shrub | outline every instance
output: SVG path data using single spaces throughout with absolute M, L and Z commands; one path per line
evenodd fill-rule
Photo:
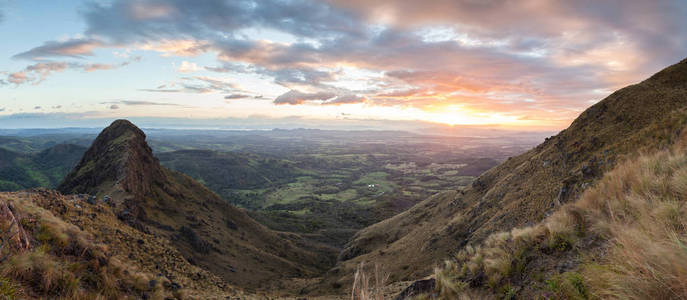
M 16 295 L 17 292 L 15 287 L 10 280 L 4 277 L 0 277 L 0 298 L 5 299 L 14 299 Z

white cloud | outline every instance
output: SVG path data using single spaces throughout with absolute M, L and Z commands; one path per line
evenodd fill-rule
M 177 70 L 182 73 L 187 73 L 196 72 L 202 70 L 196 63 L 194 63 L 186 61 L 182 61 L 182 62 L 178 69 Z

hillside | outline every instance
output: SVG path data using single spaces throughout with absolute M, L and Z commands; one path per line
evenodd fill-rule
M 633 153 L 665 148 L 673 143 L 687 123 L 687 60 L 683 60 L 642 82 L 617 91 L 585 111 L 565 130 L 524 154 L 512 158 L 483 174 L 465 189 L 437 194 L 396 216 L 361 230 L 340 254 L 337 266 L 328 272 L 326 280 L 318 288 L 326 290 L 347 286 L 358 262 L 375 262 L 381 264 L 390 275 L 391 281 L 421 278 L 430 274 L 432 269 L 448 257 L 469 245 L 476 245 L 485 240 L 492 233 L 541 221 L 561 205 L 576 199 L 588 187 L 596 183 L 603 174 L 614 167 L 619 160 Z
M 118 218 L 113 208 L 103 203 L 95 204 L 88 203 L 87 198 L 78 195 L 66 196 L 47 190 L 31 190 L 11 193 L 0 193 L 0 224 L 3 246 L 0 250 L 0 298 L 7 299 L 169 299 L 193 298 L 198 299 L 224 299 L 228 297 L 246 298 L 244 294 L 228 286 L 217 276 L 189 263 L 166 239 L 142 232 L 126 225 Z
M 163 166 L 190 176 L 217 193 L 225 199 L 229 200 L 233 194 L 231 190 L 244 190 L 264 188 L 294 181 L 297 176 L 303 175 L 304 172 L 291 165 L 288 161 L 243 153 L 223 152 L 208 150 L 178 150 L 180 151 L 164 152 L 156 155 Z
M 128 121 L 118 120 L 102 131 L 74 170 L 68 174 L 58 190 L 65 194 L 94 194 L 99 199 L 108 199 L 118 217 L 126 223 L 144 233 L 165 238 L 190 262 L 219 275 L 230 283 L 243 287 L 256 288 L 279 278 L 306 277 L 315 275 L 331 264 L 332 253 L 330 249 L 307 243 L 294 235 L 271 231 L 255 222 L 242 211 L 230 205 L 214 193 L 187 176 L 161 167 L 145 140 L 145 134 Z
M 687 295 L 687 253 L 684 246 L 687 242 L 687 212 L 684 205 L 687 200 L 687 134 L 684 133 L 677 146 L 656 153 L 632 156 L 603 177 L 595 186 L 584 192 L 579 201 L 564 206 L 552 215 L 536 225 L 493 234 L 477 247 L 466 247 L 436 273 L 437 295 L 444 299 L 468 298 L 535 299 L 551 298 L 560 299 L 684 299 Z
M 80 146 L 68 144 L 59 144 L 35 153 L 23 153 L 9 150 L 0 146 L 0 191 L 14 191 L 27 188 L 40 187 L 55 188 L 69 171 L 74 167 L 84 153 L 86 148 Z
M 300 136 L 291 131 L 273 131 L 264 136 L 243 137 L 222 132 L 189 134 L 187 141 L 176 138 L 154 136 L 170 145 L 173 140 L 180 147 L 219 147 L 223 144 L 235 151 L 185 150 L 155 153 L 163 166 L 188 175 L 217 193 L 231 204 L 246 209 L 252 218 L 273 230 L 296 233 L 308 239 L 341 249 L 358 230 L 395 215 L 431 195 L 458 186 L 469 185 L 474 177 L 511 155 L 524 151 L 521 144 L 513 143 L 507 139 L 449 138 L 416 135 L 407 133 L 339 132 L 299 130 Z M 216 134 L 211 141 L 205 135 Z M 199 138 L 199 145 L 191 144 Z M 156 151 L 156 144 L 151 144 Z

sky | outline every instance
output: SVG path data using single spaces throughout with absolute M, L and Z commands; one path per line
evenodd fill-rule
M 0 105 L 0 127 L 43 127 L 76 126 L 116 118 L 134 118 L 142 120 L 170 120 L 167 125 L 229 123 L 248 124 L 291 122 L 314 128 L 335 124 L 405 124 L 412 122 L 541 130 L 559 130 L 567 127 L 580 112 L 622 87 L 644 79 L 667 66 L 687 57 L 687 1 L 681 0 L 519 0 L 390 0 L 169 0 L 56 1 L 0 0 Z

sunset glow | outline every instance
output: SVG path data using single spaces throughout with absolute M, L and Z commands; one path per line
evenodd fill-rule
M 296 118 L 312 120 L 404 120 L 456 125 L 496 125 L 505 127 L 563 129 L 577 114 L 616 89 L 650 75 L 662 66 L 678 61 L 687 51 L 687 41 L 677 38 L 687 34 L 687 7 L 680 1 L 633 1 L 633 5 L 615 5 L 615 1 L 587 3 L 529 0 L 518 3 L 503 1 L 433 1 L 421 4 L 415 1 L 309 1 L 195 1 L 121 0 L 90 2 L 73 0 L 57 3 L 0 0 L 0 38 L 6 42 L 0 53 L 0 119 L 15 119 L 37 114 L 71 118 L 158 117 L 203 119 L 226 118 Z

